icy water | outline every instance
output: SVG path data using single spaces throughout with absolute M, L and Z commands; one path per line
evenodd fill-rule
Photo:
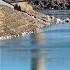
M 39 33 L 41 40 L 32 39 L 32 37 L 34 38 L 33 36 L 29 35 L 24 36 L 26 37 L 21 37 L 17 39 L 2 41 L 0 43 L 0 70 L 38 70 L 35 68 L 38 68 L 39 66 L 37 67 L 37 64 L 42 65 L 39 67 L 41 67 L 44 68 L 39 70 L 70 70 L 70 24 L 66 23 L 67 24 L 60 24 L 52 26 L 48 28 L 44 28 L 42 32 L 40 33 Z M 40 58 L 37 57 L 41 56 L 40 57 Z M 43 61 L 43 62 L 40 61 L 44 60 Z

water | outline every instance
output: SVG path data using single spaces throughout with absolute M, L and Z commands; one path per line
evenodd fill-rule
M 46 10 L 46 13 L 44 10 L 43 13 L 47 14 L 45 15 L 49 15 L 52 16 L 50 15 L 57 17 L 55 18 L 60 18 L 64 19 L 67 18 L 65 17 L 70 18 L 70 10 Z
M 48 28 L 44 28 L 41 33 L 34 34 L 23 36 L 25 37 L 21 37 L 10 40 L 0 41 L 0 70 L 70 70 L 70 54 L 69 56 L 70 52 L 70 23 L 66 23 L 64 24 L 58 24 L 53 26 L 53 25 Z

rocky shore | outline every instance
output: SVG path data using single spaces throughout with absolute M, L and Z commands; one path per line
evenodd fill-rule
M 0 40 L 10 39 L 15 37 L 24 36 L 25 34 L 29 34 L 30 33 L 35 32 L 36 29 L 37 32 L 41 32 L 40 31 L 43 27 L 48 26 L 52 24 L 56 24 L 54 23 L 58 24 L 55 22 L 62 23 L 60 22 L 64 23 L 65 22 L 59 19 L 60 18 L 56 18 L 53 16 L 49 16 L 42 13 L 34 10 L 32 6 L 32 5 L 27 2 L 22 2 L 15 4 L 15 7 L 14 5 L 15 8 L 11 8 L 7 6 L 3 5 L 0 5 Z M 70 21 L 68 18 L 66 21 Z M 28 9 L 27 7 L 28 5 Z M 20 10 L 19 8 L 20 6 Z
M 40 28 L 40 29 L 45 26 L 45 22 L 47 22 L 48 24 L 47 17 L 48 16 L 42 15 L 41 17 L 41 13 L 39 17 L 39 14 L 36 13 L 35 17 L 34 15 L 30 15 L 29 13 L 25 12 L 21 12 L 10 8 L 10 7 L 2 5 L 0 5 L 0 37 L 3 36 L 1 37 L 7 36 L 5 37 L 13 35 L 11 36 L 13 36 L 17 35 L 16 36 L 22 35 L 22 33 L 27 32 L 34 31 L 32 30 L 36 28 Z M 44 21 L 44 19 L 45 19 L 45 20 Z

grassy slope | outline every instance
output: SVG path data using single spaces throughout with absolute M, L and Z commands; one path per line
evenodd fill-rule
M 38 23 L 43 23 L 43 21 L 40 21 L 36 19 L 38 18 L 35 19 L 30 16 L 27 14 L 23 12 L 23 13 L 10 8 L 6 6 L 0 5 L 0 36 L 6 35 L 10 35 L 11 33 L 11 35 L 16 34 L 14 35 L 21 34 L 23 32 L 32 30 L 32 28 L 33 30 L 32 25 L 36 23 L 36 25 L 41 25 Z M 2 16 L 1 17 L 1 15 L 2 15 Z

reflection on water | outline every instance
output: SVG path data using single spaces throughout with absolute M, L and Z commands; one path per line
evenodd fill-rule
M 60 24 L 52 26 L 48 28 L 44 28 L 43 31 L 38 31 L 38 33 L 36 28 L 36 31 L 33 31 L 35 32 L 29 35 L 27 35 L 23 37 L 19 36 L 21 37 L 10 40 L 0 41 L 0 70 L 70 70 L 70 54 L 69 56 L 70 52 L 70 24 L 66 23 L 67 24 Z
M 31 34 L 24 37 L 16 38 L 17 39 L 7 40 L 1 41 L 1 45 L 0 43 L 1 47 L 0 45 L 1 49 L 0 47 L 1 51 L 1 56 L 0 54 L 1 58 L 1 70 L 6 70 L 4 69 L 9 70 L 9 69 L 12 70 L 12 69 L 16 70 L 14 69 L 19 70 L 24 70 L 22 69 L 29 70 L 44 70 L 44 59 L 42 54 L 41 53 L 42 48 L 41 50 L 40 45 L 42 45 L 41 42 L 42 42 L 42 38 L 40 37 L 42 37 L 41 33 L 37 33 L 37 29 L 33 30 L 33 34 L 32 32 Z M 33 47 L 34 45 L 34 49 Z M 22 66 L 23 65 L 25 66 Z
M 70 10 L 46 10 L 46 13 L 44 10 L 43 13 L 45 13 L 46 15 L 50 14 L 48 15 L 53 16 L 57 18 L 63 19 L 70 18 Z
M 32 51 L 32 55 L 31 64 L 32 62 L 31 66 L 31 70 L 44 70 L 44 59 L 42 53 L 41 55 L 41 50 L 39 49 L 33 49 Z

